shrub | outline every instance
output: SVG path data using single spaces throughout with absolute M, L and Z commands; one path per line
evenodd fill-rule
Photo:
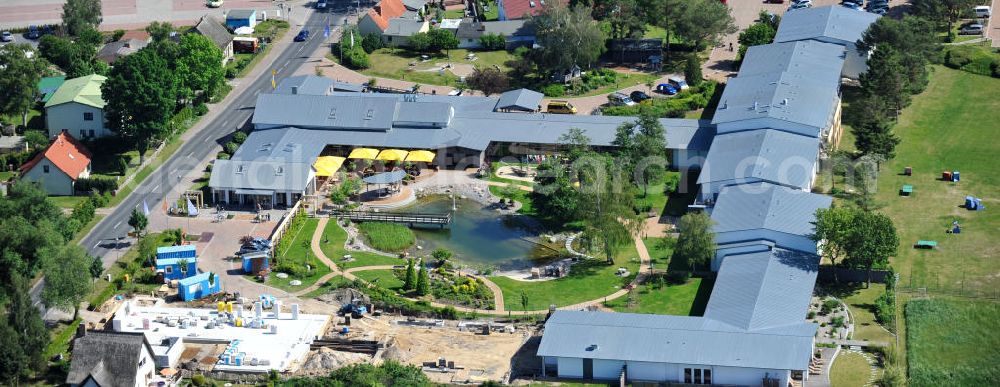
M 565 89 L 564 85 L 560 84 L 551 84 L 546 86 L 541 89 L 542 93 L 547 97 L 561 97 L 565 95 Z
M 227 142 L 223 147 L 224 150 L 227 154 L 232 155 L 238 150 L 239 146 L 240 145 L 234 142 Z
M 400 252 L 411 246 L 415 243 L 415 237 L 412 231 L 405 226 L 399 224 L 379 222 L 367 222 L 359 224 L 358 228 L 360 232 L 369 246 L 376 249 L 389 252 Z
M 99 177 L 92 177 L 90 178 L 86 178 L 78 179 L 75 183 L 75 189 L 79 191 L 95 191 L 101 193 L 111 192 L 118 189 L 118 183 L 116 179 Z
M 506 39 L 502 34 L 488 33 L 480 37 L 480 43 L 484 50 L 500 50 L 505 49 L 506 45 Z
M 208 109 L 207 105 L 203 102 L 200 102 L 195 105 L 194 105 L 193 109 L 194 113 L 198 116 L 202 116 L 208 113 Z
M 282 272 L 294 277 L 305 275 L 306 271 L 304 265 L 286 260 L 280 260 L 276 266 L 274 271 Z
M 230 159 L 230 155 L 228 153 L 224 152 L 218 152 L 217 155 L 217 159 L 222 160 L 228 160 Z
M 238 144 L 242 144 L 244 143 L 248 136 L 246 132 L 240 131 L 238 131 L 234 133 L 232 141 Z
M 839 302 L 834 299 L 825 299 L 821 305 L 821 309 L 819 313 L 821 315 L 826 315 L 837 308 L 839 306 Z
M 363 49 L 359 48 L 355 48 L 348 51 L 344 53 L 344 64 L 348 67 L 352 69 L 366 69 L 370 67 L 370 61 L 368 56 Z
M 362 38 L 361 45 L 364 51 L 369 54 L 385 46 L 381 38 L 377 35 L 373 33 L 368 33 Z

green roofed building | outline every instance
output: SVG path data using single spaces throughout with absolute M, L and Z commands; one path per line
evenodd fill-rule
M 95 74 L 82 77 L 65 80 L 45 102 L 46 122 L 49 136 L 53 137 L 65 130 L 75 138 L 101 137 L 112 134 L 106 125 L 103 109 L 106 104 L 101 95 L 101 86 L 108 78 Z
M 43 103 L 47 103 L 56 90 L 65 82 L 65 77 L 61 76 L 59 77 L 44 77 L 38 82 L 37 87 L 39 94 L 39 100 Z

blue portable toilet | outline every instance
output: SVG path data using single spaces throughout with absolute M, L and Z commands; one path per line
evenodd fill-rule
M 965 199 L 965 208 L 969 210 L 974 210 L 976 209 L 975 198 L 971 196 L 966 196 Z
M 184 258 L 157 258 L 155 262 L 157 272 L 162 272 L 164 280 L 168 281 L 173 280 L 179 280 L 197 274 L 197 257 Z M 186 261 L 186 265 L 182 265 L 182 261 Z
M 195 258 L 197 255 L 195 245 L 182 245 L 180 246 L 167 246 L 157 247 L 156 256 L 157 259 L 174 258 Z
M 982 205 L 981 200 L 980 198 L 976 198 L 974 199 L 975 205 L 975 210 L 980 211 L 985 209 L 986 208 Z
M 954 171 L 952 174 L 952 181 L 955 182 L 959 182 L 960 180 L 960 172 L 958 171 Z
M 253 252 L 242 255 L 242 267 L 245 274 L 253 274 L 269 268 L 269 253 L 266 251 L 260 251 L 256 252 Z
M 191 301 L 221 292 L 221 282 L 219 277 L 210 272 L 205 272 L 183 279 L 179 281 L 179 295 L 183 301 Z

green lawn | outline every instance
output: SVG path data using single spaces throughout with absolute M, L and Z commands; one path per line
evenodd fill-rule
M 284 250 L 277 252 L 275 268 L 280 267 L 283 262 L 301 265 L 308 265 L 312 268 L 304 275 L 290 275 L 286 278 L 278 278 L 276 273 L 268 276 L 267 284 L 283 290 L 290 291 L 303 289 L 311 285 L 324 275 L 330 273 L 330 269 L 325 265 L 312 253 L 310 245 L 312 236 L 320 220 L 313 218 L 307 218 L 299 226 L 290 228 L 284 238 L 293 238 Z M 299 280 L 303 284 L 296 286 L 290 285 L 291 280 Z
M 342 276 L 335 276 L 322 285 L 317 289 L 307 293 L 302 296 L 304 298 L 313 298 L 318 297 L 331 291 L 337 288 L 342 284 L 351 283 Z
M 15 171 L 0 171 L 0 181 L 7 181 L 17 176 L 19 172 Z
M 49 199 L 56 205 L 61 208 L 68 209 L 72 209 L 78 204 L 88 199 L 88 196 L 50 196 Z
M 661 288 L 657 289 L 649 285 L 642 285 L 633 291 L 631 308 L 629 307 L 628 298 L 624 297 L 604 303 L 607 306 L 619 312 L 692 316 L 698 316 L 703 315 L 714 281 L 710 279 L 692 278 L 687 283 L 680 285 L 670 285 L 664 284 Z
M 320 242 L 320 246 L 325 255 L 335 263 L 342 269 L 347 269 L 355 267 L 379 265 L 402 265 L 406 262 L 401 259 L 372 253 L 352 251 L 348 251 L 343 247 L 346 241 L 347 235 L 343 228 L 336 224 L 336 219 L 330 219 L 323 232 L 324 240 Z M 351 255 L 353 259 L 351 262 L 342 262 L 342 257 L 347 254 Z
M 401 290 L 403 286 L 404 282 L 395 275 L 392 270 L 368 270 L 366 271 L 360 271 L 352 273 L 357 277 L 369 282 L 378 284 L 380 287 L 395 291 Z
M 654 269 L 666 269 L 671 257 L 676 240 L 675 238 L 667 237 L 648 237 L 643 238 L 643 242 L 650 256 L 652 265 Z
M 443 13 L 443 18 L 446 19 L 461 19 L 465 17 L 465 10 L 463 9 L 454 9 L 452 10 L 445 10 Z
M 841 351 L 836 358 L 833 364 L 830 373 L 830 379 L 832 387 L 858 387 L 867 385 L 871 374 L 871 366 L 865 358 L 860 354 L 855 352 Z
M 949 385 L 956 386 L 979 386 L 996 385 L 1000 377 L 1000 364 L 996 363 L 1000 356 L 1000 336 L 996 332 L 997 323 L 1000 319 L 1000 304 L 965 300 L 955 301 L 936 299 L 911 300 L 906 304 L 905 313 L 907 328 L 907 357 L 909 368 L 910 386 L 916 387 Z
M 545 310 L 552 304 L 563 306 L 600 298 L 620 290 L 627 279 L 614 275 L 618 267 L 625 267 L 634 275 L 638 267 L 639 259 L 634 247 L 630 245 L 621 249 L 616 256 L 615 265 L 606 265 L 603 259 L 592 259 L 573 265 L 568 276 L 559 279 L 533 282 L 516 280 L 502 276 L 494 276 L 489 278 L 501 288 L 507 310 L 521 310 L 521 291 L 528 296 L 528 310 Z
M 982 76 L 934 65 L 927 91 L 913 99 L 913 103 L 901 115 L 895 131 L 901 139 L 895 159 L 882 164 L 876 199 L 882 210 L 894 220 L 900 239 L 899 255 L 891 262 L 900 276 L 899 287 L 927 287 L 932 292 L 939 289 L 955 292 L 995 294 L 1000 286 L 997 233 L 1000 228 L 1000 212 L 993 208 L 983 211 L 968 211 L 961 207 L 966 194 L 981 197 L 991 208 L 1000 201 L 1000 173 L 996 172 L 997 156 L 1000 151 L 1000 117 L 999 79 Z M 939 181 L 942 171 L 961 170 L 962 182 L 956 183 Z M 911 246 L 920 239 L 938 241 L 938 248 L 931 250 L 916 250 Z M 913 184 L 914 196 L 900 197 L 898 192 L 902 184 Z M 963 226 L 961 234 L 948 234 L 944 231 L 956 220 Z M 905 166 L 913 166 L 914 176 L 899 176 Z
M 870 288 L 865 288 L 863 284 L 854 284 L 843 284 L 837 287 L 827 286 L 817 289 L 817 291 L 837 297 L 847 304 L 855 324 L 855 330 L 851 339 L 893 343 L 895 338 L 891 333 L 876 323 L 874 313 L 874 300 L 885 292 L 885 284 L 873 283 Z
M 431 56 L 429 61 L 422 61 L 420 54 L 398 48 L 382 48 L 370 54 L 370 61 L 373 67 L 361 71 L 364 75 L 410 81 L 422 84 L 450 86 L 457 84 L 458 78 L 450 70 L 446 70 L 442 73 L 434 69 L 449 64 L 471 64 L 478 67 L 491 67 L 495 65 L 506 71 L 506 62 L 513 59 L 513 55 L 504 50 L 492 51 L 472 51 L 464 49 L 450 50 L 449 55 L 444 52 Z M 466 60 L 466 55 L 470 52 L 474 53 L 477 59 L 473 61 Z M 415 66 L 410 66 L 411 62 Z
M 381 222 L 366 222 L 358 224 L 358 228 L 365 241 L 368 246 L 380 251 L 391 252 L 401 252 L 412 246 L 415 242 L 415 236 L 412 230 L 404 225 L 400 224 Z
M 519 189 L 515 192 L 513 199 L 521 204 L 523 206 L 516 212 L 525 215 L 535 215 L 534 209 L 532 203 L 531 196 L 531 192 L 530 192 Z M 492 185 L 487 188 L 494 196 L 501 197 L 501 187 Z

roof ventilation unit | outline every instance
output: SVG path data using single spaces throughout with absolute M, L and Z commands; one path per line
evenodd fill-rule
M 366 115 L 365 119 L 368 120 L 369 120 L 373 119 L 374 113 L 374 109 L 368 109 Z

